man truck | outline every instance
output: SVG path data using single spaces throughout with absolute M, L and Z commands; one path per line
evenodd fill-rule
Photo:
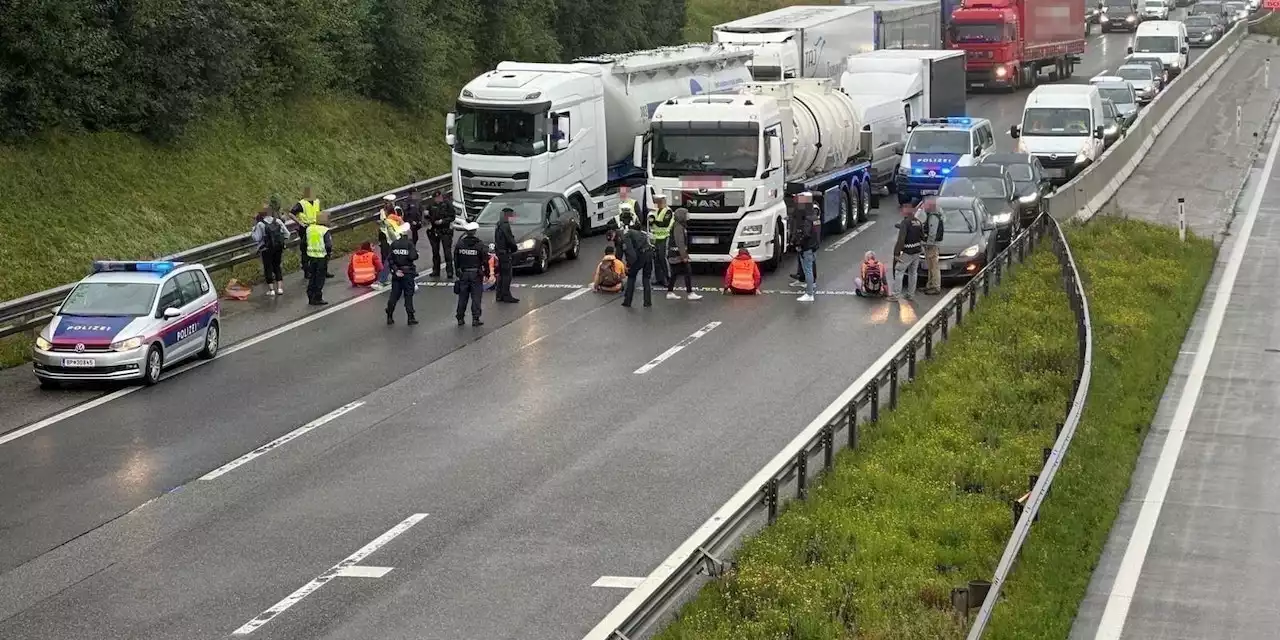
M 657 106 L 671 98 L 734 91 L 751 80 L 749 66 L 752 53 L 714 44 L 693 44 L 646 51 L 582 58 L 567 64 L 501 62 L 496 69 L 471 80 L 461 91 L 454 110 L 446 116 L 446 141 L 452 150 L 453 201 L 460 215 L 472 220 L 495 195 L 516 191 L 541 191 L 561 193 L 576 212 L 583 234 L 602 227 L 617 214 L 619 186 L 642 186 L 644 160 L 632 156 L 649 130 L 649 121 Z
M 875 12 L 871 8 L 856 6 L 811 6 L 795 5 L 715 26 L 713 33 L 713 41 L 753 52 L 754 56 L 751 62 L 753 78 L 758 81 L 773 81 L 794 78 L 838 78 L 849 55 L 875 49 L 876 38 Z
M 1061 80 L 1070 77 L 1085 50 L 1085 22 L 1084 3 L 1079 0 L 968 0 L 951 15 L 948 38 L 949 48 L 964 50 L 967 56 L 966 73 L 970 88 L 998 88 L 1010 90 L 1034 86 L 1039 82 L 1041 69 L 1049 69 L 1050 80 Z

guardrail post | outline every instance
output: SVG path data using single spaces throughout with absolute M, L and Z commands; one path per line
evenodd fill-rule
M 1051 447 L 1042 448 L 1042 465 L 1047 463 L 1052 454 L 1053 450 Z
M 969 311 L 971 312 L 975 309 L 977 297 L 975 288 L 971 282 L 967 285 L 969 296 L 968 294 Z M 987 274 L 982 275 L 984 283 L 987 281 Z
M 807 499 L 808 492 L 807 481 L 807 472 L 808 450 L 804 449 L 796 456 L 797 482 L 797 490 L 796 497 L 802 500 Z
M 860 426 L 857 421 L 856 404 L 850 416 L 850 421 L 848 429 L 848 447 L 852 450 L 857 450 L 860 445 Z
M 931 360 L 933 357 L 933 331 L 934 329 L 932 321 L 925 329 L 924 335 L 925 345 L 925 358 Z
M 908 346 L 908 382 L 913 381 L 916 375 L 917 353 L 917 349 L 916 340 L 913 339 Z M 926 331 L 929 329 L 926 326 Z
M 1264 60 L 1264 89 L 1269 89 L 1269 57 Z
M 778 491 L 778 482 L 776 478 L 768 481 L 762 490 L 762 501 L 767 509 L 767 520 L 770 525 L 774 524 L 777 518 Z
M 946 341 L 948 338 L 950 322 L 950 315 L 949 311 L 945 311 L 939 315 L 941 326 L 941 336 L 943 341 Z
M 890 396 L 889 406 L 891 410 L 897 408 L 898 390 L 898 372 L 899 364 L 897 356 L 890 360 L 889 386 Z
M 879 392 L 880 382 L 878 377 L 873 379 L 869 385 L 870 399 L 870 422 L 874 423 L 878 422 L 879 414 Z
M 1180 197 L 1177 199 L 1178 217 L 1178 228 L 1180 241 L 1185 242 L 1186 240 L 1185 200 L 1184 198 Z
M 961 288 L 956 300 L 956 312 L 955 325 L 958 326 L 962 325 L 964 310 L 964 298 L 969 292 L 968 284 Z
M 828 471 L 833 467 L 834 447 L 834 429 L 830 424 L 823 428 L 822 440 L 822 444 L 824 452 L 824 470 Z

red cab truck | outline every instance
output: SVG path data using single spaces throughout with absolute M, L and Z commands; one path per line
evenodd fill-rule
M 999 88 L 1012 90 L 1034 86 L 1041 80 L 1041 70 L 1049 69 L 1049 79 L 1063 79 L 1072 76 L 1074 66 L 1084 52 L 1086 31 L 1085 2 L 1081 0 L 968 0 L 952 14 L 948 29 L 948 47 L 966 51 L 966 74 L 970 88 Z

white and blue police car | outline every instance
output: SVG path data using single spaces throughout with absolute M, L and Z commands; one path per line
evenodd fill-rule
M 193 356 L 211 359 L 218 353 L 220 333 L 220 302 L 208 272 L 202 265 L 176 262 L 134 262 L 100 261 L 93 263 L 93 273 L 79 282 L 56 310 L 48 326 L 38 335 L 33 352 L 33 368 L 42 388 L 57 388 L 61 382 L 100 380 L 141 380 L 147 386 L 157 383 L 163 370 Z
M 985 118 L 947 117 L 926 119 L 910 122 L 901 160 L 895 176 L 895 186 L 900 202 L 909 202 L 931 195 L 936 195 L 942 183 L 954 167 L 977 164 L 982 158 L 996 151 L 996 145 L 991 123 Z

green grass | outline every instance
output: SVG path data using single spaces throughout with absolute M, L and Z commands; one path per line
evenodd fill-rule
M 1103 217 L 1069 232 L 1069 240 L 1083 271 L 1091 307 L 1095 345 L 1091 392 L 1084 417 L 1014 572 L 986 637 L 993 640 L 1065 639 L 1127 489 L 1136 460 L 1213 267 L 1216 251 L 1210 240 L 1191 238 L 1183 245 L 1173 229 Z
M 1012 527 L 1010 502 L 1027 489 L 1027 476 L 1041 468 L 1041 448 L 1051 445 L 1054 425 L 1063 417 L 1076 365 L 1073 318 L 1060 286 L 1056 258 L 1043 249 L 969 319 L 918 379 L 903 392 L 899 408 L 865 431 L 862 450 L 845 452 L 805 503 L 793 503 L 774 525 L 743 543 L 735 573 L 706 587 L 659 637 L 663 640 L 885 639 L 964 638 L 968 623 L 950 609 L 949 590 L 972 579 L 990 579 Z M 1136 457 L 1212 267 L 1215 248 L 1203 239 L 1180 244 L 1174 231 L 1142 223 L 1103 218 L 1068 233 L 1085 274 L 1095 330 L 1095 356 L 1089 408 L 1026 546 L 987 637 L 1000 639 L 1065 638 L 1129 480 Z M 965 493 L 964 486 L 982 485 L 982 493 Z
M 1280 18 L 1273 11 L 1259 22 L 1248 27 L 1249 33 L 1267 36 L 1274 41 L 1274 39 L 1280 37 Z
M 1028 475 L 1040 469 L 1042 448 L 1050 445 L 1069 398 L 1076 367 L 1074 318 L 1060 284 L 1058 263 L 1050 251 L 1042 249 L 988 298 L 940 350 L 938 359 L 925 365 L 923 374 L 903 391 L 898 409 L 866 428 L 860 450 L 842 452 L 835 468 L 804 503 L 793 503 L 774 525 L 744 543 L 736 571 L 730 578 L 707 586 L 660 637 L 664 640 L 772 640 L 778 638 L 866 638 L 933 640 L 964 637 L 965 621 L 950 608 L 949 591 L 971 579 L 989 579 L 1012 527 L 1010 502 L 1026 491 Z M 980 484 L 981 492 L 964 490 Z
M 686 42 L 711 42 L 713 27 L 718 24 L 796 4 L 813 5 L 838 5 L 842 3 L 838 0 L 692 0 L 686 3 L 686 21 L 684 36 Z

